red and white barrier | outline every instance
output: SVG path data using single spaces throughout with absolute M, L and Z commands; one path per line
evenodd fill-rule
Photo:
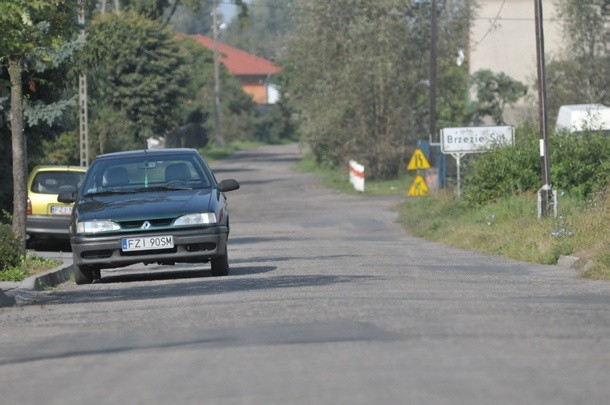
M 360 164 L 353 160 L 350 160 L 349 163 L 350 183 L 352 183 L 355 189 L 355 190 L 359 191 L 364 192 L 365 186 L 364 187 L 365 179 L 365 175 L 364 166 Z

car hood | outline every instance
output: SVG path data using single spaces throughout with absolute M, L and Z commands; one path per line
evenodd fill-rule
M 160 218 L 174 218 L 188 213 L 203 212 L 215 212 L 215 189 L 194 189 L 192 190 L 181 190 L 146 192 L 123 194 L 84 196 L 77 203 L 75 213 L 80 220 L 107 219 L 122 221 L 129 220 L 142 220 Z

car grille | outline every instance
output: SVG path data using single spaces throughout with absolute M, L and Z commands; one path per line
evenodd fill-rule
M 161 219 L 154 219 L 148 220 L 152 228 L 157 227 L 162 227 L 169 226 L 173 222 L 174 218 L 163 218 Z M 146 220 L 140 220 L 136 221 L 124 221 L 118 223 L 124 229 L 141 229 L 145 221 Z

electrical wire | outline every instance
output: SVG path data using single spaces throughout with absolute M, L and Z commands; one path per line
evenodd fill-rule
M 500 7 L 496 16 L 493 21 L 490 25 L 488 30 L 487 31 L 480 40 L 473 43 L 473 47 L 476 47 L 482 43 L 492 30 L 495 27 L 496 23 L 499 18 L 505 4 L 506 0 L 503 0 L 503 1 Z

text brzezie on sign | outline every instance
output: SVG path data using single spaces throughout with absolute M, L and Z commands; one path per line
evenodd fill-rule
M 450 128 L 443 128 L 441 131 L 441 151 L 446 154 L 463 153 L 474 153 L 483 152 L 495 146 L 506 146 L 513 145 L 514 139 L 514 127 L 510 126 L 489 126 L 485 127 L 472 127 Z

